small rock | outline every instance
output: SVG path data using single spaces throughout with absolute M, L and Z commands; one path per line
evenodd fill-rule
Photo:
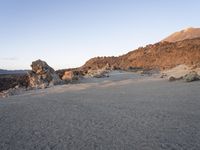
M 65 80 L 72 81 L 74 77 L 73 71 L 65 71 L 64 75 L 62 76 L 62 80 Z
M 174 81 L 183 79 L 182 75 L 181 77 L 177 77 L 171 76 L 167 79 L 170 81 Z
M 162 73 L 160 77 L 160 78 L 164 78 L 168 76 L 166 75 L 168 74 Z
M 104 69 L 98 69 L 96 70 L 88 70 L 88 72 L 86 76 L 97 78 L 100 78 L 109 77 L 108 70 Z
M 200 76 L 196 73 L 198 72 L 193 71 L 188 74 L 184 76 L 184 81 L 189 82 L 200 80 Z
M 170 81 L 176 81 L 177 79 L 175 77 L 171 76 L 167 79 Z
M 10 89 L 0 92 L 0 97 L 4 98 L 7 97 L 14 95 L 18 95 L 23 93 L 27 90 L 24 88 L 10 88 Z

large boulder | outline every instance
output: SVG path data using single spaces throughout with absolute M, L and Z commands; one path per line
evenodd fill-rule
M 60 84 L 62 83 L 62 81 L 59 77 L 55 72 L 54 69 L 49 66 L 46 62 L 39 59 L 33 62 L 32 61 L 31 68 L 32 66 L 32 71 L 30 71 L 28 77 L 29 75 L 29 86 L 32 88 L 45 88 L 49 86 Z

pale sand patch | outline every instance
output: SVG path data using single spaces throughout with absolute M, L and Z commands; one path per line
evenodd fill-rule
M 170 70 L 162 71 L 161 74 L 165 74 L 169 77 L 172 76 L 176 78 L 178 78 L 182 77 L 186 75 L 192 71 L 196 71 L 200 76 L 200 68 L 197 68 L 193 69 L 193 68 L 183 64 L 182 65 L 178 65 L 178 66 L 171 69 Z

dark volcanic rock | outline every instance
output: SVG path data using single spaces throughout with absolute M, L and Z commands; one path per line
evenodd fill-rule
M 7 74 L 5 75 L 0 75 L 0 92 L 6 90 L 10 89 L 11 88 L 15 88 L 16 86 L 26 88 L 28 87 L 29 83 L 28 75 L 26 74 Z

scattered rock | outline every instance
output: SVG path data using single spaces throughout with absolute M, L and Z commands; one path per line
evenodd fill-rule
M 170 81 L 174 81 L 183 79 L 185 82 L 189 82 L 196 81 L 200 80 L 200 77 L 197 72 L 193 71 L 192 71 L 187 74 L 183 76 L 179 77 L 170 76 L 168 79 Z
M 144 69 L 140 71 L 137 72 L 140 73 L 142 75 L 146 75 L 151 76 L 157 74 L 161 73 L 160 72 L 159 70 L 155 69 Z
M 79 80 L 80 76 L 78 72 L 70 71 L 65 71 L 63 77 L 62 75 L 62 80 L 68 81 L 72 82 L 71 81 Z
M 200 80 L 200 76 L 196 73 L 198 72 L 193 71 L 188 74 L 184 76 L 184 81 L 189 82 Z
M 63 77 L 62 75 L 62 80 L 71 80 L 69 81 L 73 80 L 74 75 L 72 71 L 65 71 Z
M 63 83 L 61 79 L 59 77 L 55 72 L 53 68 L 51 68 L 45 61 L 39 60 L 35 60 L 37 61 L 32 62 L 31 67 L 32 67 L 32 71 L 30 71 L 28 76 L 29 78 L 29 86 L 33 88 L 47 88 L 49 86 L 60 84 L 62 84 Z
M 108 71 L 109 73 L 109 71 L 105 69 L 98 69 L 96 70 L 88 70 L 86 77 L 87 76 L 96 78 L 100 78 L 109 77 Z
M 129 66 L 131 67 L 128 67 L 127 71 L 136 72 L 145 70 L 141 67 L 135 67 Z
M 160 76 L 160 78 L 164 78 L 168 76 L 167 75 L 166 73 L 162 73 Z
M 0 97 L 4 98 L 10 96 L 14 95 L 18 95 L 23 93 L 27 90 L 24 88 L 19 88 L 17 85 L 15 88 L 11 88 L 7 90 L 0 92 Z
M 176 81 L 177 79 L 175 77 L 171 76 L 167 79 L 170 81 Z
M 167 79 L 170 81 L 174 81 L 183 79 L 183 77 L 177 77 L 179 78 L 172 76 L 171 76 Z

